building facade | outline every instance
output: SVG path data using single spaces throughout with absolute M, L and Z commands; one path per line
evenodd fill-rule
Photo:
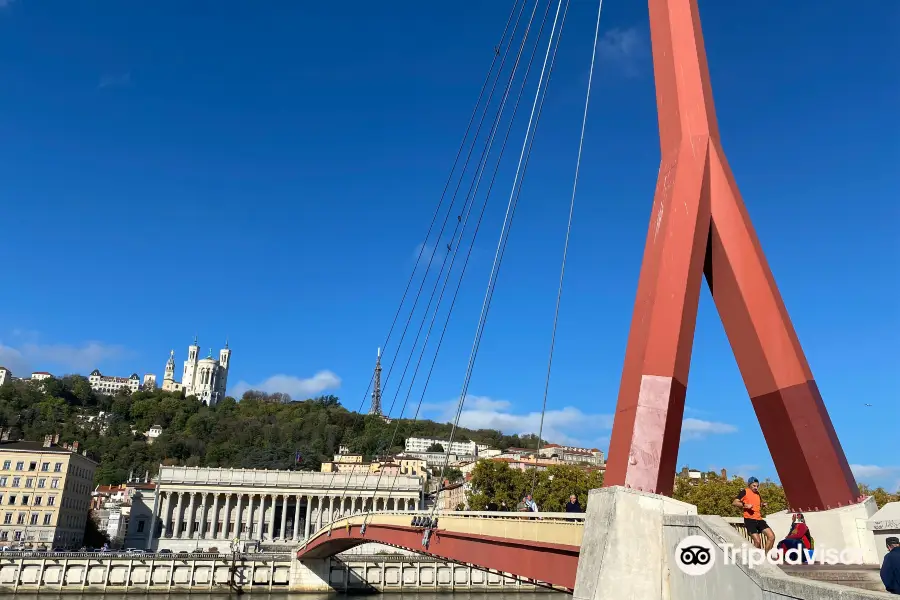
M 604 454 L 601 450 L 595 448 L 591 449 L 578 447 L 566 446 L 555 444 L 548 444 L 541 448 L 539 452 L 540 456 L 546 458 L 557 458 L 562 462 L 569 464 L 579 464 L 584 463 L 592 465 L 605 465 Z
M 184 363 L 181 384 L 175 380 L 175 357 L 174 350 L 170 351 L 170 356 L 166 364 L 162 388 L 165 391 L 177 392 L 182 391 L 188 396 L 194 396 L 209 406 L 215 405 L 225 397 L 230 363 L 231 350 L 226 342 L 225 347 L 219 351 L 219 359 L 213 358 L 211 348 L 207 358 L 199 359 L 200 348 L 196 337 L 194 343 L 188 347 L 188 358 Z
M 411 437 L 406 439 L 404 448 L 406 452 L 425 453 L 430 448 L 435 445 L 440 445 L 445 452 L 449 450 L 451 454 L 471 456 L 477 456 L 480 451 L 489 449 L 489 446 L 485 444 L 477 444 L 471 441 L 454 441 L 451 443 L 445 440 L 430 438 L 423 438 Z
M 106 395 L 115 395 L 121 388 L 126 388 L 132 393 L 136 392 L 140 390 L 140 377 L 135 372 L 129 377 L 104 376 L 98 369 L 94 369 L 91 373 L 88 379 L 92 389 L 98 393 Z
M 422 486 L 418 477 L 401 475 L 384 477 L 377 473 L 350 474 L 295 471 L 161 466 L 157 479 L 155 518 L 152 547 L 174 551 L 215 548 L 223 551 L 234 539 L 271 544 L 294 545 L 334 519 L 364 511 L 416 510 L 421 504 Z
M 8 381 L 12 381 L 13 377 L 12 372 L 8 369 L 4 367 L 0 367 L 0 387 Z
M 41 545 L 79 548 L 82 543 L 90 506 L 94 474 L 98 464 L 78 451 L 78 442 L 71 445 L 58 445 L 58 438 L 47 437 L 43 442 L 3 440 L 4 435 L 0 434 L 0 545 L 23 545 L 33 547 Z

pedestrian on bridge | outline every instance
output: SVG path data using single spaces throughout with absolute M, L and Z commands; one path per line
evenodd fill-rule
M 774 533 L 763 518 L 762 509 L 768 505 L 762 501 L 759 491 L 759 480 L 755 477 L 751 477 L 748 481 L 748 487 L 740 491 L 733 501 L 733 505 L 743 510 L 745 528 L 750 535 L 753 543 L 756 548 L 762 549 L 764 542 L 766 553 L 770 552 L 774 545 Z M 760 538 L 765 535 L 765 542 Z
M 570 513 L 580 513 L 584 512 L 575 494 L 571 495 L 567 504 L 566 503 L 565 512 Z
M 881 578 L 887 591 L 892 594 L 900 595 L 900 538 L 892 536 L 886 539 L 886 544 L 888 551 L 880 571 Z

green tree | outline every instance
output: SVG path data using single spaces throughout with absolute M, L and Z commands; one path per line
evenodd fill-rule
M 731 504 L 741 490 L 747 487 L 745 480 L 739 477 L 724 479 L 713 473 L 708 473 L 703 480 L 694 480 L 681 476 L 677 476 L 673 498 L 696 506 L 699 514 L 739 517 L 742 513 L 740 509 Z M 767 505 L 763 513 L 770 514 L 788 508 L 783 488 L 777 483 L 767 480 L 760 484 L 760 495 Z
M 432 452 L 441 453 L 445 451 L 443 445 L 439 443 L 434 443 L 429 446 L 426 450 L 426 452 Z
M 525 495 L 533 492 L 534 499 L 542 512 L 562 512 L 571 494 L 576 494 L 582 507 L 586 507 L 588 492 L 603 485 L 603 475 L 597 470 L 589 471 L 581 467 L 572 465 L 553 465 L 543 472 L 532 469 L 524 471 L 510 468 L 508 463 L 488 460 L 483 460 L 478 462 L 472 471 L 469 505 L 474 510 L 486 510 L 491 506 L 499 506 L 504 502 L 512 509 L 520 502 Z

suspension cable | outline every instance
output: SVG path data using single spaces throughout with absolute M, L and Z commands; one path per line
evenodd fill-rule
M 534 48 L 532 51 L 530 58 L 514 108 L 513 113 L 509 121 L 503 144 L 494 171 L 489 189 L 484 201 L 478 221 L 476 225 L 475 233 L 469 244 L 469 248 L 456 290 L 447 315 L 440 339 L 438 343 L 425 386 L 419 400 L 413 422 L 417 420 L 431 374 L 439 352 L 456 300 L 462 281 L 474 244 L 479 229 L 483 218 L 488 199 L 499 169 L 503 153 L 506 147 L 513 124 L 527 84 L 527 80 L 536 55 L 539 43 L 549 15 L 549 9 L 553 2 L 549 2 L 542 21 L 541 27 L 538 33 Z M 427 347 L 427 341 L 425 347 L 424 345 L 420 354 L 416 368 L 417 373 Z M 431 321 L 429 328 L 429 335 L 436 319 L 438 310 L 436 309 Z M 403 406 L 404 411 L 412 389 L 412 383 L 405 399 Z M 526 30 L 525 38 L 523 38 L 520 54 L 524 48 L 528 35 L 528 30 Z M 449 282 L 449 275 L 441 291 L 442 298 Z M 454 260 L 455 260 L 459 247 L 454 251 Z M 380 484 L 380 478 L 376 485 L 375 492 Z M 472 209 L 466 216 L 466 220 L 468 220 Z M 394 436 L 399 429 L 399 421 Z M 389 490 L 388 499 L 392 493 L 392 490 Z M 395 474 L 394 482 L 399 474 Z M 536 2 L 535 9 L 538 7 Z M 559 15 L 557 11 L 557 20 Z M 534 14 L 531 15 L 533 20 Z M 503 99 L 505 104 L 506 98 Z M 555 19 L 554 28 L 556 23 Z
M 602 8 L 602 0 L 600 0 L 598 7 L 590 68 L 576 163 L 568 216 L 567 226 L 560 272 L 547 367 L 540 423 L 537 442 L 538 446 L 536 459 L 539 458 L 542 444 L 542 435 L 547 403 L 552 365 L 563 286 L 568 251 L 572 226 L 576 194 L 582 156 L 588 112 L 589 107 L 599 34 L 600 19 Z M 537 463 L 534 470 L 531 491 L 533 497 L 537 481 Z
M 543 66 L 524 139 L 507 207 L 507 211 L 503 222 L 484 300 L 472 347 L 461 393 L 451 431 L 445 460 L 440 472 L 441 482 L 449 460 L 450 450 L 460 419 L 485 325 L 494 289 L 508 238 L 525 174 L 532 150 L 537 126 L 541 116 L 546 95 L 546 86 L 541 94 L 543 81 L 551 51 L 553 34 L 556 28 L 555 20 Z M 562 1 L 559 0 L 556 16 L 558 20 Z M 432 515 L 436 512 L 437 502 L 432 508 Z M 547 82 L 549 87 L 549 72 Z M 540 111 L 537 110 L 540 103 Z
M 492 77 L 499 55 L 498 48 L 502 47 L 514 15 L 516 14 L 516 5 L 520 0 L 516 0 L 516 4 L 512 7 L 498 45 L 495 49 L 490 67 L 483 83 L 452 166 L 451 171 L 444 186 L 438 205 L 434 213 L 423 243 L 419 250 L 417 257 L 399 305 L 393 319 L 382 348 L 386 350 L 416 274 L 443 204 L 470 132 L 481 105 L 485 90 Z M 401 347 L 427 277 L 427 268 L 426 268 L 404 328 L 398 348 Z M 460 180 L 467 166 L 490 104 L 490 96 L 484 106 L 484 111 L 475 134 L 471 142 L 472 147 L 469 151 L 461 172 Z M 361 416 L 362 411 L 374 380 L 374 371 L 357 410 L 357 419 Z M 456 197 L 455 192 L 441 229 L 437 236 L 436 249 L 439 242 Z M 349 487 L 355 466 L 347 477 L 344 492 L 341 498 L 341 502 Z M 391 360 L 385 379 L 385 387 L 388 383 L 395 362 Z M 516 29 L 523 10 L 528 0 L 522 0 L 522 5 L 516 23 Z M 327 490 L 332 489 L 338 473 L 334 472 Z M 496 75 L 498 79 L 502 71 L 503 62 L 502 61 Z M 491 91 L 491 98 L 496 87 L 496 81 Z M 504 62 L 507 54 L 503 54 Z M 457 183 L 457 192 L 460 187 Z M 328 520 L 332 520 L 330 514 Z
M 492 87 L 485 104 L 485 108 L 483 112 L 470 148 L 463 166 L 460 177 L 453 194 L 453 198 L 451 202 L 451 211 L 454 204 L 471 157 L 477 140 L 481 131 L 486 116 L 496 89 L 510 50 L 512 47 L 512 43 L 518 30 L 521 18 L 528 0 L 522 0 L 511 35 L 500 60 L 500 65 L 497 71 L 497 76 Z M 425 315 L 423 315 L 423 320 L 419 327 L 417 335 L 410 350 L 410 359 L 407 360 L 400 382 L 397 387 L 398 391 L 395 394 L 388 412 L 389 417 L 393 412 L 393 408 L 396 402 L 400 388 L 404 379 L 413 353 L 418 342 L 419 336 L 421 335 L 422 325 L 433 300 L 437 286 L 441 279 L 445 268 L 448 256 L 445 255 L 433 288 L 431 294 L 428 305 L 425 310 Z M 494 57 L 489 74 L 489 78 L 497 59 L 501 56 L 500 49 L 504 44 L 511 20 L 516 11 L 516 6 L 514 5 L 502 34 L 500 44 L 495 48 Z M 479 162 L 483 164 L 478 168 L 483 170 L 484 163 L 487 159 L 487 152 L 490 148 L 490 144 L 487 144 L 482 154 L 482 158 Z M 350 479 L 348 478 L 340 499 L 341 506 L 342 505 L 349 487 Z M 496 129 L 503 112 L 501 107 L 495 118 L 495 123 L 492 128 L 492 132 Z M 443 233 L 450 215 L 450 210 L 445 217 L 444 222 L 438 237 L 438 241 Z M 390 378 L 390 375 L 396 362 L 392 361 L 385 380 L 385 387 Z M 417 301 L 422 291 L 427 276 L 427 272 L 425 277 L 422 278 L 417 296 Z M 507 84 L 504 97 L 508 95 L 515 71 Z M 411 311 L 407 321 L 403 336 L 404 338 L 407 329 L 411 321 L 413 312 Z M 451 237 L 451 240 L 456 238 L 456 233 L 461 223 L 457 219 L 457 224 Z M 479 96 L 479 104 L 482 97 L 488 81 L 486 79 Z M 329 514 L 329 522 L 333 524 L 333 520 Z M 394 437 L 392 435 L 390 446 L 392 446 Z M 468 194 L 464 207 L 468 204 Z M 469 189 L 469 195 L 472 191 L 471 185 Z M 447 275 L 449 278 L 450 272 L 448 269 Z M 450 265 L 450 270 L 452 270 L 452 261 Z M 518 69 L 518 61 L 515 68 Z M 384 450 L 383 444 L 380 449 Z M 490 138 L 493 139 L 493 132 Z M 415 311 L 415 304 L 412 310 Z M 400 344 L 402 347 L 402 337 Z M 354 466 L 351 471 L 355 469 Z

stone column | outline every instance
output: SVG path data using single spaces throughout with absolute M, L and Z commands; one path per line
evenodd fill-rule
M 178 538 L 180 534 L 180 528 L 182 520 L 182 508 L 184 492 L 178 492 L 178 494 L 175 509 L 175 513 L 173 516 L 174 525 L 173 538 Z
M 230 523 L 231 499 L 231 494 L 229 493 L 225 495 L 225 506 L 224 515 L 222 519 L 223 524 L 221 536 L 216 536 L 220 539 L 229 539 L 229 533 L 228 531 Z
M 208 503 L 210 494 L 205 492 L 201 494 L 201 497 L 199 510 L 200 514 L 200 520 L 198 532 L 198 539 L 205 539 L 207 536 Z
M 287 524 L 286 518 L 288 510 L 288 497 L 286 494 L 282 494 L 282 507 L 281 524 L 281 528 L 279 534 L 279 538 L 283 541 L 289 539 L 285 532 Z
M 291 539 L 295 541 L 299 541 L 298 538 L 299 529 L 300 513 L 300 504 L 301 496 L 295 496 L 295 508 L 293 528 L 293 535 Z
M 244 494 L 238 493 L 237 496 L 237 502 L 235 520 L 235 537 L 240 539 L 241 528 L 243 521 L 242 516 L 243 506 L 243 502 Z
M 219 516 L 219 494 L 214 492 L 213 497 L 212 513 L 210 521 L 210 529 L 209 533 L 212 533 L 208 537 L 211 539 L 217 539 L 218 535 L 217 528 Z
M 258 528 L 257 532 L 259 541 L 263 541 L 263 531 L 265 508 L 265 494 L 259 494 L 260 498 L 260 503 L 258 511 L 259 512 L 258 519 Z
M 332 523 L 335 521 L 334 508 L 335 503 L 335 499 L 336 498 L 332 497 L 328 500 L 330 500 L 329 505 L 329 513 L 328 517 L 329 519 L 328 523 Z
M 317 504 L 317 514 L 316 518 L 315 531 L 319 531 L 322 527 L 323 519 L 324 495 L 317 498 L 318 503 Z
M 312 496 L 306 496 L 307 500 L 306 511 L 306 518 L 304 526 L 304 539 L 308 538 L 310 534 L 311 516 Z
M 200 498 L 200 493 L 192 492 L 191 497 L 186 534 L 187 532 L 187 539 L 194 539 L 193 527 L 196 522 L 197 513 L 199 512 L 199 507 L 195 504 Z
M 275 512 L 277 501 L 277 494 L 271 494 L 271 513 L 269 517 L 269 521 L 268 534 L 269 540 L 272 541 L 275 539 Z
M 248 504 L 246 512 L 246 525 L 248 530 L 246 539 L 252 539 L 253 533 L 253 526 L 254 506 L 255 494 L 248 494 Z
M 172 492 L 165 492 L 165 501 L 163 506 L 162 521 L 162 527 L 160 535 L 161 539 L 171 533 L 170 518 Z

